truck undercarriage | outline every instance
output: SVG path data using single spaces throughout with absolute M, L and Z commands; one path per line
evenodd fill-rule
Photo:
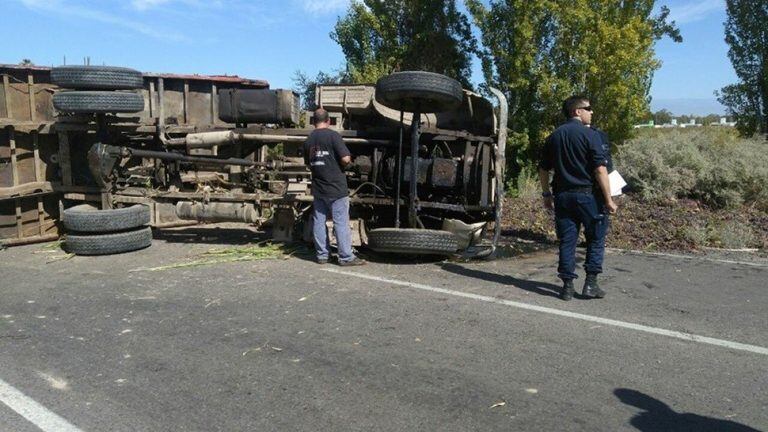
M 149 216 L 148 226 L 164 227 L 203 222 L 232 221 L 270 226 L 274 240 L 289 241 L 308 237 L 311 178 L 302 153 L 302 144 L 311 131 L 311 114 L 300 110 L 297 94 L 287 90 L 270 90 L 266 82 L 223 76 L 144 74 L 121 68 L 78 66 L 50 68 L 0 66 L 3 81 L 0 109 L 0 242 L 10 245 L 55 239 L 68 224 L 66 214 L 88 202 L 92 211 L 107 211 L 143 204 Z M 424 72 L 404 72 L 376 85 L 338 85 L 317 87 L 316 103 L 331 113 L 332 127 L 342 135 L 354 158 L 346 171 L 350 192 L 350 214 L 357 243 L 385 252 L 450 254 L 458 251 L 489 255 L 499 235 L 505 139 L 506 105 L 502 93 L 492 90 L 499 100 L 499 115 L 489 101 L 471 91 L 450 89 L 450 78 Z M 496 231 L 484 247 L 478 242 L 490 221 Z M 115 230 L 96 227 L 93 231 L 106 236 Z M 439 98 L 452 91 L 453 101 L 449 104 Z

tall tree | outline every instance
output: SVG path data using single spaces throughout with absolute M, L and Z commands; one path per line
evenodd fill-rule
M 607 131 L 613 142 L 621 142 L 631 134 L 633 124 L 648 113 L 650 86 L 654 71 L 660 67 L 660 62 L 655 58 L 654 43 L 664 36 L 683 41 L 674 23 L 666 21 L 670 10 L 663 6 L 654 16 L 655 0 L 637 0 L 618 2 L 614 0 L 491 0 L 487 7 L 482 0 L 467 0 L 467 5 L 481 33 L 483 70 L 488 83 L 505 91 L 510 101 L 511 154 L 509 160 L 518 164 L 513 170 L 530 164 L 536 159 L 544 137 L 561 122 L 560 103 L 568 96 L 576 93 L 585 94 L 595 107 L 595 124 Z
M 739 131 L 745 135 L 751 135 L 757 132 L 768 133 L 768 25 L 768 2 L 751 0 L 726 0 L 728 18 L 725 24 L 725 39 L 730 47 L 728 54 L 740 82 L 723 88 L 718 95 L 718 100 L 727 107 L 729 113 L 735 117 Z
M 379 78 L 397 70 L 423 70 L 441 73 L 459 80 L 464 86 L 469 87 L 470 70 L 472 54 L 476 52 L 476 42 L 472 35 L 468 18 L 457 9 L 455 0 L 353 0 L 346 15 L 338 20 L 330 37 L 341 46 L 347 62 L 347 72 L 354 83 L 374 82 Z

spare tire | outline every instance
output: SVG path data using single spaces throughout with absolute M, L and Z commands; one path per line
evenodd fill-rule
M 150 227 L 144 227 L 136 230 L 126 231 L 115 233 L 91 235 L 68 234 L 65 239 L 64 248 L 69 252 L 79 255 L 103 255 L 114 254 L 132 251 L 145 248 L 151 245 L 152 237 L 152 232 Z
M 415 112 L 417 108 L 421 112 L 441 112 L 456 108 L 463 102 L 463 91 L 460 83 L 452 78 L 436 73 L 421 71 L 407 71 L 403 72 L 397 72 L 379 79 L 376 85 L 376 100 L 389 108 L 411 112 Z
M 381 228 L 368 231 L 368 247 L 377 252 L 397 253 L 413 255 L 449 255 L 455 253 L 458 248 L 458 243 L 454 234 L 448 231 L 420 229 Z
M 81 90 L 124 90 L 141 89 L 143 86 L 143 76 L 141 72 L 133 69 L 109 66 L 59 66 L 51 69 L 51 81 L 60 87 L 65 88 Z
M 63 112 L 78 113 L 134 113 L 144 111 L 144 100 L 142 95 L 134 92 L 89 91 L 63 91 L 53 94 L 53 104 L 56 109 Z
M 91 205 L 83 204 L 64 210 L 62 218 L 62 222 L 65 228 L 69 231 L 84 233 L 104 233 L 128 230 L 144 226 L 150 223 L 151 216 L 149 207 L 144 205 L 136 205 L 123 208 L 99 210 Z

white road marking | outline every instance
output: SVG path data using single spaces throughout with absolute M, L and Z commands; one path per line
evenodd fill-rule
M 0 380 L 0 402 L 1 402 L 45 432 L 83 432 L 63 418 L 49 410 L 24 394 L 1 379 Z
M 616 320 L 567 311 L 559 309 L 539 306 L 521 302 L 507 300 L 465 292 L 452 290 L 421 284 L 391 279 L 353 272 L 334 269 L 323 269 L 328 272 L 396 285 L 481 301 L 498 304 L 544 313 L 598 323 L 647 333 L 671 337 L 688 341 L 717 346 L 759 354 L 768 355 L 768 348 L 759 346 L 746 344 L 687 333 Z

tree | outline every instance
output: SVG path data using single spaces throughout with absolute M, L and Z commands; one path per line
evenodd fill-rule
M 347 73 L 354 83 L 372 83 L 393 71 L 408 70 L 424 70 L 440 73 L 456 79 L 466 87 L 470 87 L 471 57 L 476 51 L 476 43 L 472 35 L 468 18 L 456 9 L 456 0 L 353 0 L 346 15 L 338 20 L 330 37 L 341 46 L 346 59 Z
M 667 22 L 669 10 L 663 6 L 657 16 L 653 14 L 655 0 L 640 0 L 621 2 L 610 0 L 492 0 L 487 7 L 482 0 L 467 0 L 468 8 L 481 32 L 483 69 L 487 82 L 505 92 L 510 102 L 511 155 L 509 159 L 519 165 L 510 167 L 511 171 L 537 161 L 542 140 L 561 122 L 560 105 L 565 98 L 576 93 L 586 94 L 595 108 L 594 123 L 606 131 L 613 142 L 620 142 L 629 137 L 633 125 L 647 114 L 649 105 L 649 91 L 654 71 L 660 67 L 660 62 L 655 58 L 654 43 L 666 35 L 679 42 L 683 40 L 673 22 Z
M 653 119 L 655 124 L 660 125 L 667 124 L 671 123 L 674 115 L 669 110 L 663 109 L 653 114 Z
M 751 135 L 757 132 L 768 133 L 768 28 L 765 24 L 768 20 L 768 5 L 765 1 L 743 0 L 726 0 L 728 18 L 725 24 L 725 39 L 730 48 L 728 55 L 740 82 L 725 87 L 717 94 L 719 102 L 727 107 L 728 113 L 734 117 L 739 131 L 744 135 Z

